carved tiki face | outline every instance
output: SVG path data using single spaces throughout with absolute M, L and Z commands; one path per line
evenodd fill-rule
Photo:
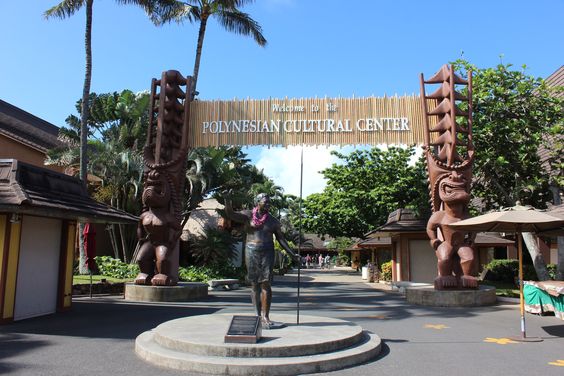
M 442 201 L 446 203 L 468 203 L 470 199 L 469 190 L 469 185 L 466 177 L 462 174 L 455 170 L 449 173 L 451 174 L 445 174 L 443 179 L 439 182 L 439 196 Z
M 170 190 L 164 174 L 159 173 L 157 170 L 153 170 L 148 173 L 147 179 L 145 183 L 145 189 L 143 193 L 142 200 L 144 205 L 151 207 L 165 207 L 169 204 L 171 195 L 170 194 Z

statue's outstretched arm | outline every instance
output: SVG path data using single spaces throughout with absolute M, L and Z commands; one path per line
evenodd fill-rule
M 236 212 L 233 210 L 231 196 L 231 192 L 224 192 L 225 209 L 225 213 L 227 217 L 227 218 L 235 222 L 244 223 L 248 222 L 250 219 L 248 216 L 240 212 Z
M 284 237 L 280 227 L 278 226 L 274 232 L 274 234 L 281 247 L 285 250 L 294 258 L 299 257 L 289 245 Z

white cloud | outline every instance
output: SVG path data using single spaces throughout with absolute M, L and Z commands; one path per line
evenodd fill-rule
M 288 146 L 287 148 L 281 147 L 273 147 L 269 148 L 263 147 L 254 149 L 251 153 L 253 162 L 257 168 L 262 169 L 267 176 L 273 179 L 274 183 L 284 188 L 284 193 L 299 196 L 300 190 L 300 164 L 301 146 Z M 329 167 L 334 163 L 342 163 L 340 159 L 330 154 L 331 150 L 337 150 L 342 154 L 347 155 L 356 149 L 370 149 L 366 146 L 346 146 L 341 148 L 336 146 L 304 146 L 303 196 L 304 198 L 313 193 L 321 193 L 326 185 L 326 181 L 320 171 Z M 422 148 L 416 148 L 415 156 L 411 159 L 410 164 L 414 164 L 422 153 Z M 387 145 L 378 145 L 378 147 L 385 150 Z
M 301 146 L 290 146 L 286 148 L 279 147 L 273 148 L 262 148 L 255 164 L 260 169 L 278 185 L 283 186 L 285 194 L 291 194 L 299 196 L 300 190 L 300 168 Z M 323 146 L 318 147 L 304 146 L 303 187 L 303 196 L 304 198 L 313 193 L 322 192 L 326 184 L 325 180 L 320 172 L 322 170 L 329 167 L 339 159 L 329 153 L 332 150 L 337 150 L 336 146 L 328 148 Z

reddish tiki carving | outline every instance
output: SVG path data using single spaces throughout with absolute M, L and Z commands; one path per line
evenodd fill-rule
M 150 121 L 144 153 L 144 189 L 142 197 L 143 209 L 138 227 L 138 237 L 141 243 L 137 259 L 141 271 L 135 279 L 135 284 L 174 285 L 178 282 L 178 241 L 181 233 L 182 205 L 182 193 L 184 189 L 188 135 L 189 108 L 192 89 L 190 77 L 185 78 L 177 71 L 171 70 L 163 73 L 160 80 L 152 79 Z M 185 93 L 180 87 L 186 86 Z
M 427 164 L 433 213 L 427 224 L 427 232 L 438 259 L 438 275 L 435 281 L 435 289 L 464 287 L 465 288 L 477 288 L 477 279 L 471 275 L 474 258 L 474 251 L 472 247 L 472 238 L 463 232 L 450 229 L 447 224 L 454 223 L 468 217 L 468 208 L 474 150 L 472 142 L 472 92 L 471 71 L 467 81 L 455 74 L 452 66 L 445 65 L 433 76 L 426 81 L 421 73 L 421 94 L 423 109 L 425 116 L 425 152 Z M 425 84 L 440 84 L 439 88 L 430 95 L 425 95 Z M 457 86 L 467 86 L 468 96 L 463 95 L 456 90 Z

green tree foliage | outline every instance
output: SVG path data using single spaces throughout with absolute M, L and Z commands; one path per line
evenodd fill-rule
M 92 185 L 90 187 L 94 198 L 122 210 L 138 215 L 141 211 L 141 202 L 143 167 L 141 150 L 145 141 L 148 122 L 149 92 L 134 93 L 128 90 L 119 93 L 90 94 L 88 99 L 90 111 L 87 121 L 90 139 L 88 143 L 88 170 Z M 65 146 L 49 151 L 45 164 L 54 164 L 66 167 L 68 173 L 76 172 L 79 164 L 79 136 L 82 122 L 76 116 L 70 115 L 66 120 L 68 128 L 62 128 L 60 133 L 67 142 Z M 129 260 L 136 243 L 135 229 L 131 226 L 119 225 L 109 225 L 108 228 L 115 257 Z M 76 105 L 78 112 L 82 107 L 82 99 Z
M 561 190 L 564 159 L 564 152 L 562 142 L 564 135 L 562 99 L 556 96 L 555 90 L 548 87 L 543 80 L 526 74 L 526 65 L 520 70 L 513 70 L 511 64 L 500 64 L 493 68 L 480 69 L 463 60 L 459 60 L 455 64 L 464 76 L 471 69 L 473 76 L 473 139 L 476 149 L 476 157 L 474 165 L 473 195 L 482 199 L 485 210 L 514 206 L 518 203 L 544 209 L 553 198 L 549 189 L 550 184 Z M 550 276 L 534 235 L 530 233 L 523 233 L 523 238 L 533 261 L 539 280 L 548 280 Z M 543 163 L 538 153 L 541 146 L 550 151 L 550 158 Z M 558 267 L 564 271 L 564 262 Z
M 398 208 L 412 208 L 423 212 L 429 209 L 428 192 L 424 164 L 420 161 L 414 165 L 410 164 L 410 159 L 414 154 L 414 147 L 406 148 L 391 147 L 387 150 L 373 148 L 369 150 L 357 150 L 348 155 L 332 152 L 342 161 L 321 172 L 327 180 L 327 185 L 322 193 L 312 194 L 305 200 L 303 208 L 303 225 L 306 232 L 329 235 L 333 237 L 361 237 L 370 230 L 385 223 L 389 213 Z
M 549 170 L 543 166 L 538 153 L 539 147 L 552 139 L 548 135 L 564 137 L 562 100 L 556 97 L 543 80 L 526 75 L 524 65 L 522 70 L 511 70 L 512 64 L 500 64 L 494 68 L 480 69 L 463 60 L 459 60 L 455 63 L 463 75 L 471 68 L 473 76 L 473 139 L 476 149 L 472 194 L 482 199 L 486 210 L 514 206 L 517 202 L 543 209 L 551 198 L 548 187 L 551 180 L 562 188 L 562 176 L 551 176 Z M 552 157 L 550 161 L 561 173 L 564 155 L 561 143 L 546 146 L 552 151 Z
M 87 177 L 88 155 L 87 149 L 89 128 L 88 130 L 88 120 L 90 117 L 89 99 L 92 76 L 92 34 L 93 6 L 94 0 L 64 0 L 44 12 L 44 17 L 48 19 L 53 18 L 64 19 L 73 15 L 83 9 L 85 10 L 85 71 L 80 112 L 81 116 L 80 118 L 79 165 L 79 176 L 85 186 L 87 186 Z M 170 2 L 167 0 L 116 0 L 116 3 L 123 5 L 135 5 L 139 6 L 149 15 L 154 14 L 155 6 Z M 84 265 L 86 260 L 83 247 L 82 234 L 84 226 L 81 222 L 80 225 L 79 238 L 80 236 L 79 266 L 81 274 L 85 274 L 88 272 Z
M 350 247 L 355 244 L 355 241 L 349 238 L 345 237 L 338 237 L 333 239 L 328 242 L 327 247 L 329 249 L 337 250 L 338 252 L 342 252 Z

